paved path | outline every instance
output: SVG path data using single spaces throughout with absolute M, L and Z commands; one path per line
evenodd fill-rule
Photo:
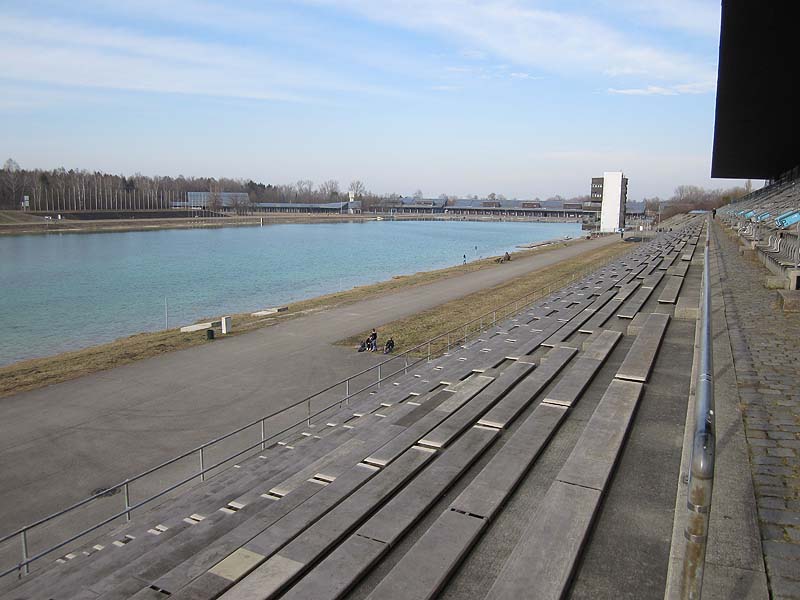
M 0 400 L 0 533 L 5 533 L 171 457 L 271 411 L 279 409 L 379 360 L 378 355 L 366 355 L 329 344 L 368 328 L 406 316 L 617 241 L 614 236 L 579 243 L 525 259 L 302 318 L 233 338 L 165 355 Z M 107 500 L 115 511 L 121 507 L 121 497 Z
M 743 259 L 737 252 L 737 243 L 716 227 L 716 239 L 721 249 L 722 273 L 725 284 L 725 301 L 740 398 L 743 405 L 745 427 L 750 453 L 750 462 L 756 493 L 762 541 L 771 591 L 774 598 L 800 598 L 800 315 L 786 315 L 776 308 L 775 292 L 764 288 L 763 283 L 768 272 L 756 261 Z

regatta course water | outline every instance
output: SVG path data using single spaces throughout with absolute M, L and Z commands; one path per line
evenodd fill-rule
M 406 274 L 462 264 L 465 253 L 468 261 L 513 251 L 518 244 L 581 235 L 579 224 L 498 222 L 373 221 L 329 224 L 290 224 L 259 227 L 80 234 L 56 234 L 0 237 L 0 365 L 95 345 L 136 333 L 165 329 L 165 298 L 169 328 L 189 324 L 199 319 L 277 306 Z

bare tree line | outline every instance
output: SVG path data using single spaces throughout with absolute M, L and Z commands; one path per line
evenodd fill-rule
M 658 197 L 644 198 L 645 210 L 652 214 L 660 214 L 662 220 L 678 214 L 686 213 L 692 210 L 711 210 L 729 203 L 748 194 L 752 191 L 752 180 L 747 180 L 744 187 L 737 186 L 725 189 L 706 189 L 702 187 L 691 185 L 679 185 L 670 198 L 663 200 Z
M 30 211 L 150 210 L 170 209 L 177 203 L 187 203 L 187 192 L 212 192 L 208 209 L 221 208 L 220 192 L 247 193 L 247 201 L 236 200 L 235 212 L 246 213 L 254 203 L 316 203 L 348 200 L 351 194 L 361 202 L 364 210 L 389 209 L 400 205 L 401 195 L 396 193 L 379 195 L 369 191 L 362 180 L 354 180 L 344 189 L 336 179 L 329 179 L 316 185 L 312 180 L 299 180 L 293 184 L 266 184 L 247 179 L 171 176 L 146 176 L 139 173 L 129 176 L 93 171 L 59 168 L 51 170 L 22 168 L 12 159 L 8 159 L 0 170 L 0 209 L 18 209 L 27 195 Z M 679 185 L 670 199 L 644 198 L 645 208 L 654 214 L 661 208 L 662 218 L 690 210 L 715 208 L 750 192 L 752 186 L 749 180 L 745 186 L 716 191 L 690 185 Z M 533 201 L 551 205 L 578 204 L 589 200 L 589 195 L 566 198 L 556 194 L 543 201 L 536 197 Z M 504 195 L 492 192 L 482 199 L 477 195 L 468 195 L 467 199 L 496 201 L 507 200 Z M 450 205 L 460 197 L 441 193 L 439 199 Z M 411 196 L 418 201 L 425 199 L 422 190 L 418 189 Z
M 45 211 L 126 210 L 154 210 L 169 209 L 176 203 L 187 203 L 187 192 L 211 192 L 210 204 L 221 204 L 219 193 L 224 192 L 248 193 L 249 201 L 235 208 L 238 212 L 257 202 L 286 203 L 299 202 L 310 203 L 341 201 L 349 199 L 350 193 L 367 205 L 377 204 L 384 198 L 371 193 L 361 180 L 353 180 L 344 192 L 337 180 L 327 180 L 316 186 L 312 180 L 300 180 L 293 184 L 272 185 L 243 179 L 200 177 L 145 176 L 139 173 L 129 176 L 93 171 L 59 168 L 51 170 L 22 168 L 12 159 L 8 159 L 0 170 L 0 209 L 18 209 L 27 196 L 29 210 Z

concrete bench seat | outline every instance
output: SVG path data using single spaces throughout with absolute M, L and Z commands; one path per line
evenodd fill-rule
M 625 319 L 633 319 L 642 308 L 653 292 L 655 288 L 649 287 L 643 287 L 637 291 L 635 295 L 628 300 L 617 313 L 617 317 Z
M 366 463 L 382 467 L 389 464 L 450 415 L 470 400 L 494 380 L 493 378 L 480 375 L 476 375 L 445 391 L 449 396 L 418 420 L 404 432 L 382 447 L 374 452 L 364 459 Z
M 539 598 L 555 599 L 563 597 L 588 535 L 597 509 L 623 443 L 642 390 L 642 384 L 618 380 L 613 380 L 594 412 L 571 454 L 548 491 L 539 508 L 525 527 L 519 542 L 507 560 L 487 597 L 494 599 Z
M 667 271 L 667 276 L 674 276 L 685 277 L 688 270 L 690 266 L 690 262 L 679 262 L 673 264 Z
M 593 378 L 622 336 L 620 332 L 607 330 L 603 331 L 584 354 L 571 365 L 567 376 L 563 377 L 546 395 L 543 402 L 570 407 L 577 401 L 583 391 Z
M 578 332 L 592 334 L 601 330 L 604 325 L 612 316 L 616 314 L 625 300 L 614 297 L 601 309 L 596 312 L 593 316 L 578 328 Z
M 450 447 L 434 460 L 402 490 L 301 580 L 284 594 L 281 598 L 304 600 L 310 598 L 340 598 L 426 513 L 434 502 L 445 493 L 469 466 L 480 456 L 499 434 L 497 430 L 480 427 L 472 427 Z
M 540 404 L 450 506 L 445 510 L 370 594 L 369 600 L 388 598 L 399 600 L 433 599 L 438 592 L 520 481 L 559 426 L 567 412 L 567 407 Z
M 201 552 L 188 557 L 154 582 L 155 586 L 168 591 L 177 597 L 197 597 L 212 598 L 263 560 L 263 555 L 244 548 L 249 543 L 265 549 L 267 541 L 277 548 L 286 543 L 304 530 L 360 487 L 370 478 L 379 472 L 377 468 L 359 464 L 327 485 L 313 482 L 306 482 L 285 496 L 268 504 L 263 513 L 256 514 L 204 548 Z
M 481 416 L 511 389 L 532 372 L 536 366 L 533 362 L 517 361 L 507 367 L 486 387 L 465 405 L 426 434 L 418 441 L 420 445 L 436 448 L 441 448 L 446 446 L 465 430 L 478 422 Z
M 478 424 L 505 429 L 515 420 L 517 416 L 531 404 L 534 400 L 554 379 L 558 374 L 576 354 L 577 350 L 566 347 L 559 347 L 551 350 L 542 360 L 537 368 L 527 377 L 509 392 L 492 408 L 478 420 Z
M 248 550 L 262 556 L 266 560 L 237 582 L 220 597 L 224 600 L 264 600 L 275 597 L 311 566 L 323 554 L 364 521 L 384 502 L 401 488 L 434 457 L 435 450 L 412 447 L 396 460 L 383 469 L 295 538 L 276 549 L 274 538 L 264 539 L 263 544 L 259 543 L 260 535 L 243 547 Z
M 669 276 L 665 285 L 658 299 L 659 303 L 675 304 L 684 281 L 684 278 L 679 276 Z
M 659 270 L 650 275 L 643 280 L 641 284 L 640 288 L 644 289 L 648 288 L 652 289 L 658 286 L 665 274 L 664 271 Z
M 641 382 L 646 382 L 656 358 L 670 318 L 668 314 L 651 313 L 648 317 L 617 372 L 615 378 Z

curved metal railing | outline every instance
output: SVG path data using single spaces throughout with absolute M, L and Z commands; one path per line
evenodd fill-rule
M 711 303 L 709 253 L 711 222 L 709 218 L 707 225 L 707 235 L 705 243 L 699 345 L 699 365 L 696 376 L 694 426 L 694 431 L 687 497 L 688 518 L 685 533 L 686 540 L 682 571 L 681 598 L 699 600 L 701 596 L 712 497 L 715 466 L 715 415 L 713 365 L 713 345 L 711 323 Z

